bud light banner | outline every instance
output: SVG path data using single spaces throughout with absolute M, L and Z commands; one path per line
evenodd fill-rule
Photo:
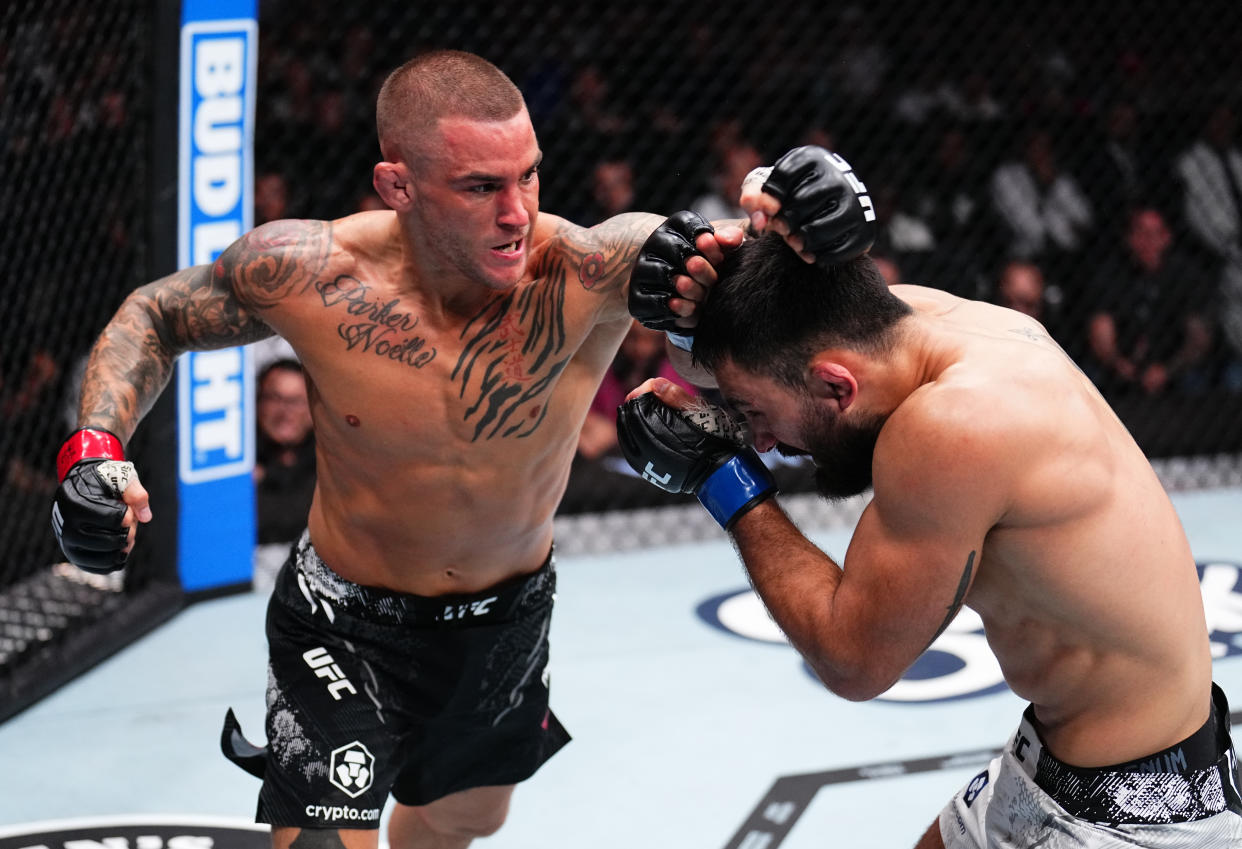
M 252 226 L 254 101 L 256 84 L 257 28 L 255 0 L 185 0 L 182 6 L 179 121 L 178 265 L 182 268 L 209 263 Z M 178 363 L 178 478 L 179 494 L 178 567 L 183 587 L 188 593 L 250 581 L 255 528 L 252 476 L 255 444 L 253 366 L 249 351 L 240 347 L 185 354 Z

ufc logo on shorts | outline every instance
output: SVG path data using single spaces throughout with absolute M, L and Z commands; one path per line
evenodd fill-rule
M 340 700 L 344 691 L 353 694 L 357 694 L 355 688 L 324 647 L 317 647 L 304 653 L 303 657 L 309 667 L 313 669 L 317 677 L 326 678 L 329 682 L 327 689 L 335 700 Z
M 864 217 L 866 221 L 871 222 L 876 220 L 876 215 L 865 185 L 857 178 L 848 162 L 838 154 L 826 152 L 826 159 L 839 171 L 858 197 L 859 203 L 864 211 Z
M 490 605 L 499 597 L 493 596 L 485 599 L 456 605 L 446 605 L 440 620 L 446 621 L 455 619 L 459 620 L 471 616 L 481 616 L 491 612 Z

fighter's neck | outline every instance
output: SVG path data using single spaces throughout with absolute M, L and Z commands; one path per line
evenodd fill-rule
M 887 415 L 892 412 L 908 397 L 923 386 L 934 382 L 959 359 L 959 348 L 917 313 L 903 320 L 897 331 L 897 337 L 891 349 L 880 355 L 861 356 L 856 366 L 860 389 L 859 401 L 867 410 Z

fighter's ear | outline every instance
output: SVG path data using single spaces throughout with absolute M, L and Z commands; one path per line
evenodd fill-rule
M 391 208 L 400 213 L 410 210 L 414 200 L 414 190 L 412 176 L 407 166 L 401 162 L 382 161 L 375 165 L 373 171 L 373 185 L 382 200 Z
M 808 388 L 814 398 L 834 404 L 841 412 L 845 410 L 855 401 L 858 391 L 858 382 L 850 368 L 841 362 L 828 358 L 818 358 L 810 364 L 807 380 Z

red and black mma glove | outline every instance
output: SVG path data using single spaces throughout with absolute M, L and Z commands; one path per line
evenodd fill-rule
M 729 530 L 737 519 L 757 504 L 777 493 L 777 487 L 770 472 L 753 449 L 742 441 L 740 428 L 722 410 L 708 406 L 694 410 L 680 411 L 666 405 L 653 394 L 647 393 L 625 402 L 618 409 L 617 423 L 620 447 L 627 461 L 642 478 L 670 493 L 693 493 L 724 529 Z
M 876 233 L 876 215 L 866 188 L 843 158 L 819 146 L 802 146 L 788 151 L 772 167 L 761 190 L 781 201 L 781 207 L 776 216 L 788 223 L 791 233 L 803 236 L 805 251 L 815 255 L 817 265 L 826 266 L 846 262 L 862 254 L 872 246 Z
M 127 529 L 121 524 L 128 507 L 120 497 L 133 473 L 133 464 L 125 461 L 122 444 L 115 435 L 101 429 L 83 428 L 76 431 L 65 441 L 57 455 L 57 472 L 60 483 L 52 509 L 52 526 L 66 559 L 83 570 L 103 574 L 121 569 L 126 562 Z
M 628 307 L 632 316 L 648 328 L 664 331 L 674 345 L 689 352 L 692 344 L 693 329 L 679 326 L 675 321 L 680 317 L 669 308 L 669 298 L 681 297 L 675 288 L 674 277 L 687 274 L 685 263 L 691 256 L 702 255 L 695 247 L 695 241 L 700 234 L 714 232 L 714 228 L 701 216 L 691 211 L 681 211 L 667 218 L 647 239 L 641 248 L 630 277 L 628 295 Z

